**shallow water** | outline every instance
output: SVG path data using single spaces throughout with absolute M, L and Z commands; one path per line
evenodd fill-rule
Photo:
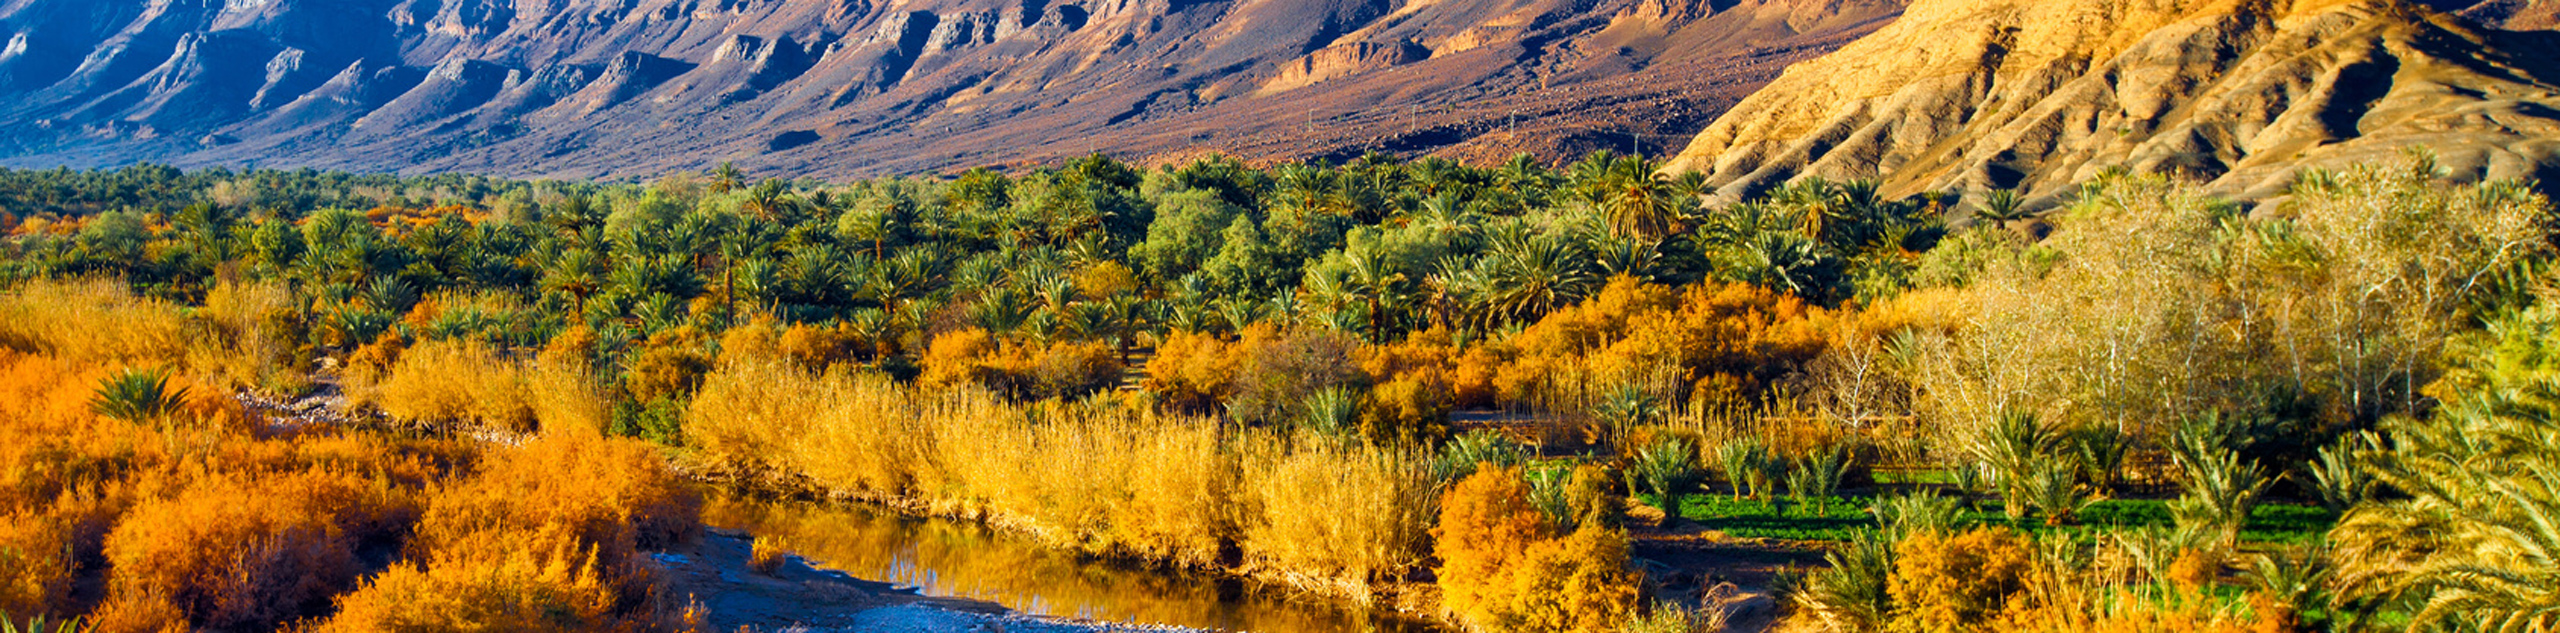
M 1038 545 L 1027 538 L 965 522 L 911 518 L 858 506 L 815 502 L 714 497 L 705 507 L 705 523 L 779 541 L 784 547 L 822 567 L 839 570 L 859 578 L 918 587 L 927 595 L 987 600 L 1024 613 L 1110 622 L 1263 633 L 1439 633 L 1442 629 L 1413 618 L 1255 583 L 1177 571 L 1147 569 L 1087 559 Z

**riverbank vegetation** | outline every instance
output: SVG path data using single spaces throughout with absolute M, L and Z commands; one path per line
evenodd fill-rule
M 1219 157 L 1148 171 L 1098 157 L 1048 169 L 850 183 L 745 182 L 729 170 L 635 185 L 223 171 L 8 172 L 0 340 L 27 386 L 13 460 L 7 613 L 89 617 L 97 625 L 446 627 L 455 613 L 544 613 L 564 626 L 681 627 L 680 604 L 650 592 L 645 551 L 683 537 L 696 510 L 667 467 L 717 481 L 786 486 L 1001 526 L 1089 555 L 1258 575 L 1341 596 L 1431 608 L 1471 628 L 1502 631 L 1687 630 L 1720 621 L 1719 605 L 1645 557 L 1646 535 L 1700 529 L 1825 543 L 1830 560 L 1777 586 L 1798 615 L 1839 630 L 2322 629 L 2552 625 L 2535 602 L 2554 588 L 2537 517 L 2551 511 L 2545 435 L 2553 210 L 2528 185 L 2443 183 L 2427 158 L 2303 176 L 2288 197 L 2247 209 L 2166 177 L 2108 172 L 2033 218 L 2001 192 L 1890 197 L 1870 183 L 1803 180 L 1734 206 L 1704 205 L 1701 178 L 1661 176 L 1647 159 L 1600 154 L 1556 170 L 1524 160 L 1484 169 L 1430 159 L 1253 168 Z M 292 425 L 227 403 L 235 393 L 340 397 L 386 432 Z M 206 588 L 160 566 L 249 560 L 248 548 L 291 578 L 291 587 Z

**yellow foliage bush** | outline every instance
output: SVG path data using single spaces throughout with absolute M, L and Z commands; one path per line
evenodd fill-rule
M 202 332 L 189 346 L 187 365 L 196 372 L 215 377 L 228 385 L 279 392 L 296 393 L 309 389 L 311 378 L 303 369 L 307 361 L 302 351 L 305 322 L 290 290 L 277 283 L 243 283 L 224 279 L 207 293 L 204 307 L 193 314 Z
M 1373 386 L 1366 396 L 1361 412 L 1361 432 L 1369 441 L 1383 445 L 1429 445 L 1447 436 L 1449 415 L 1453 407 L 1451 385 L 1437 369 L 1402 373 Z
M 1733 401 L 1750 402 L 1795 368 L 1817 356 L 1826 346 L 1835 317 L 1794 297 L 1745 284 L 1702 284 L 1682 290 L 1620 278 L 1612 281 L 1601 293 L 1579 305 L 1552 313 L 1507 341 L 1515 360 L 1496 374 L 1492 384 L 1505 400 L 1526 401 L 1548 380 L 1567 374 L 1628 377 L 1644 376 L 1660 368 L 1673 368 L 1693 401 L 1713 405 Z
M 1029 400 L 1080 396 L 1107 389 L 1116 384 L 1123 370 L 1116 350 L 1099 342 L 1055 342 L 1044 344 L 1026 341 L 1001 340 L 982 329 L 970 328 L 937 336 L 928 347 L 919 381 L 930 388 L 981 387 Z
M 2009 599 L 2023 589 L 2035 562 L 2031 545 L 2011 530 L 1986 528 L 1950 536 L 1921 532 L 1908 537 L 1896 546 L 1896 563 L 1890 578 L 1889 592 L 1897 608 L 1892 628 L 1898 632 L 1937 633 L 1974 630 L 2009 608 Z
M 171 602 L 160 597 L 136 595 L 112 597 L 88 618 L 86 630 L 101 633 L 187 633 L 193 630 L 188 624 L 187 615 Z
M 752 319 L 730 328 L 721 335 L 719 342 L 720 355 L 717 362 L 727 362 L 735 358 L 770 357 L 779 355 L 779 322 L 768 315 L 759 315 Z
M 1197 414 L 1215 413 L 1223 402 L 1231 395 L 1239 360 L 1234 351 L 1235 346 L 1212 334 L 1178 331 L 1166 336 L 1147 365 L 1148 374 L 1143 386 L 1165 406 L 1180 411 Z M 1271 329 L 1266 325 L 1247 330 L 1248 339 L 1258 335 L 1267 336 Z
M 538 413 L 518 367 L 500 357 L 485 344 L 477 341 L 433 340 L 420 343 L 401 354 L 385 379 L 376 388 L 375 398 L 384 412 L 396 418 L 418 422 L 452 422 L 517 432 L 534 431 Z
M 662 606 L 650 592 L 648 564 L 629 555 L 630 548 L 673 542 L 697 528 L 697 503 L 651 447 L 571 433 L 482 457 L 480 445 L 445 440 L 406 440 L 321 425 L 269 424 L 250 415 L 231 395 L 245 381 L 237 354 L 285 353 L 240 346 L 245 332 L 291 325 L 257 322 L 274 315 L 256 289 L 215 289 L 217 305 L 181 320 L 174 306 L 132 299 L 116 284 L 60 284 L 0 295 L 0 308 L 20 318 L 0 326 L 0 607 L 15 615 L 86 616 L 87 629 L 110 632 L 306 628 L 358 579 L 357 550 L 408 545 L 409 555 L 359 596 L 350 596 L 338 630 L 506 628 L 565 622 L 557 630 L 655 629 Z M 383 387 L 428 409 L 471 411 L 486 404 L 451 402 L 453 396 L 506 399 L 544 421 L 602 415 L 586 352 L 553 354 L 530 366 L 507 362 L 471 344 L 431 341 L 412 353 L 396 334 L 374 344 L 375 361 L 354 363 L 351 390 Z M 175 369 L 168 385 L 187 390 L 172 424 L 104 418 L 92 410 L 103 380 L 136 366 Z M 149 336 L 115 341 L 116 331 L 184 321 L 185 345 L 154 346 Z M 84 315 L 68 321 L 110 337 L 53 327 L 67 314 Z M 434 370 L 493 383 L 429 381 Z M 162 440 L 187 432 L 188 446 Z
M 1104 300 L 1134 292 L 1140 287 L 1135 271 L 1123 264 L 1108 260 L 1101 260 L 1079 266 L 1072 274 L 1072 280 L 1079 296 L 1087 300 Z
M 933 338 L 920 362 L 923 370 L 918 379 L 919 383 L 936 389 L 946 389 L 963 386 L 983 386 L 998 382 L 1000 370 L 987 359 L 1000 352 L 1002 346 L 997 337 L 981 328 L 968 328 L 938 335 Z
M 699 528 L 700 498 L 662 462 L 654 447 L 635 439 L 549 436 L 513 448 L 497 449 L 475 476 L 434 495 L 409 545 L 410 556 L 431 558 L 448 548 L 461 547 L 489 532 L 512 533 L 551 529 L 566 529 L 612 578 L 627 572 L 632 553 L 641 548 L 666 548 L 692 536 Z
M 603 435 L 612 423 L 612 404 L 606 388 L 586 363 L 546 359 L 539 359 L 525 370 L 523 384 L 532 416 L 544 434 Z
M 1639 577 L 1627 569 L 1627 546 L 1624 533 L 1592 523 L 1565 537 L 1537 543 L 1521 560 L 1504 571 L 1505 589 L 1511 600 L 1495 622 L 1495 628 L 1519 631 L 1600 633 L 1615 631 L 1630 618 L 1639 593 Z
M 0 515 L 0 612 L 22 617 L 31 614 L 65 615 L 74 611 L 78 605 L 71 604 L 70 592 L 80 568 L 77 556 L 84 526 L 80 516 L 61 516 L 48 512 L 19 511 Z
M 644 403 L 667 398 L 680 398 L 692 393 L 715 364 L 703 351 L 704 345 L 701 335 L 687 328 L 677 328 L 653 336 L 632 355 L 625 367 L 624 391 L 635 401 Z
M 41 280 L 28 282 L 0 295 L 0 346 L 25 352 L 45 354 L 83 363 L 139 365 L 162 365 L 183 360 L 188 344 L 185 322 L 173 305 L 132 295 L 119 280 L 96 278 L 70 281 Z
M 1441 497 L 1439 523 L 1432 531 L 1441 565 L 1437 575 L 1444 608 L 1468 622 L 1485 623 L 1499 622 L 1507 606 L 1509 588 L 1500 586 L 1505 570 L 1526 557 L 1530 548 L 1546 538 L 1550 530 L 1540 512 L 1531 504 L 1528 485 L 1517 469 L 1496 469 L 1487 467 L 1456 483 Z
M 1368 346 L 1358 353 L 1363 371 L 1375 381 L 1363 410 L 1363 434 L 1373 442 L 1434 442 L 1446 435 L 1448 414 L 1458 406 L 1461 392 L 1479 392 L 1484 390 L 1461 388 L 1452 380 L 1458 355 L 1445 328 L 1413 333 L 1401 344 Z
M 1576 531 L 1556 538 L 1545 516 L 1529 501 L 1529 489 L 1519 470 L 1486 467 L 1454 486 L 1442 497 L 1440 524 L 1433 532 L 1442 564 L 1439 575 L 1444 607 L 1475 629 L 1491 631 L 1548 632 L 1614 632 L 1629 619 L 1639 593 L 1640 577 L 1628 569 L 1627 543 L 1621 528 L 1598 512 L 1589 512 Z M 1596 487 L 1597 473 L 1577 473 L 1577 487 Z M 1615 502 L 1610 499 L 1585 500 L 1595 507 Z
M 372 633 L 443 631 L 480 631 L 569 632 L 647 630 L 642 620 L 618 613 L 622 598 L 590 556 L 581 554 L 579 542 L 556 528 L 502 538 L 483 538 L 456 544 L 423 566 L 415 562 L 398 563 L 338 600 L 338 613 L 315 630 L 325 633 Z
M 784 330 L 777 343 L 780 352 L 809 369 L 823 370 L 836 363 L 850 359 L 854 338 L 840 326 L 824 327 L 799 322 Z

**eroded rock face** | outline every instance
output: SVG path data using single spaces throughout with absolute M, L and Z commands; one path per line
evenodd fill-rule
M 1737 199 L 1801 176 L 1881 179 L 1895 195 L 1949 189 L 2022 188 L 2047 197 L 2110 168 L 2180 172 L 2205 180 L 2222 193 L 2250 199 L 2279 194 L 2298 168 L 2388 159 L 2409 147 L 2430 146 L 2457 176 L 2499 178 L 2550 176 L 2560 163 L 2560 50 L 2550 34 L 2492 29 L 2425 5 L 2389 0 L 2173 0 L 2139 3 L 2086 0 L 1920 0 L 1896 24 L 1814 62 L 1799 65 L 1711 125 L 1670 166 L 1707 172 L 1723 198 Z
M 1901 9 L 1897 0 L 0 0 L 0 165 L 108 165 L 135 161 L 498 173 L 534 176 L 643 176 L 734 161 L 747 168 L 830 177 L 1059 159 L 1102 149 L 1140 160 L 1212 149 L 1263 159 L 1440 152 L 1496 160 L 1523 149 L 1559 158 L 1636 139 L 1659 154 L 1665 133 L 1686 134 L 1783 67 L 1880 27 Z

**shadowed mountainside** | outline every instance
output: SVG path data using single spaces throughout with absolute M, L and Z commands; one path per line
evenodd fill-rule
M 2552 6 L 2519 1 L 2425 5 L 2393 0 L 2169 0 L 2160 2 L 1919 0 L 1894 24 L 1821 59 L 1800 65 L 1714 122 L 1670 166 L 1707 172 L 1722 198 L 1739 198 L 1800 176 L 1882 179 L 1892 195 L 1944 189 L 2020 188 L 2049 197 L 2110 168 L 2183 172 L 2209 180 L 2217 192 L 2253 199 L 2279 194 L 2297 168 L 2389 159 L 2409 146 L 2431 146 L 2454 176 L 2549 179 L 2560 166 L 2560 46 L 2551 33 L 2502 30 L 2549 27 Z
M 1665 153 L 1790 63 L 1815 57 L 1891 21 L 1902 0 L 929 0 L 0 0 L 0 163 L 23 166 L 116 164 L 136 161 L 571 177 L 643 176 L 732 160 L 755 172 L 842 177 L 1057 159 L 1101 150 L 1144 161 L 1215 150 L 1258 159 L 1353 156 L 1370 150 L 1494 160 L 1522 150 L 1557 158 L 1601 148 Z

